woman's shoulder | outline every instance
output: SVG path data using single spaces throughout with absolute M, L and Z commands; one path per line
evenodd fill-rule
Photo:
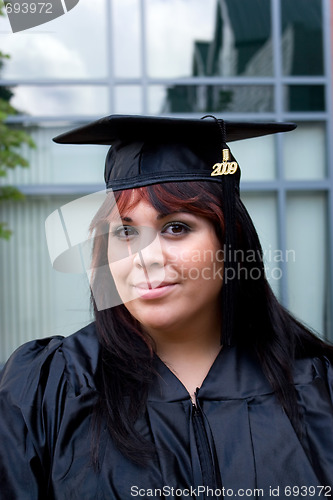
M 56 336 L 29 341 L 18 348 L 11 356 L 0 373 L 0 393 L 10 393 L 11 399 L 21 401 L 28 400 L 36 393 L 44 390 L 48 387 L 55 389 L 60 384 L 67 383 L 70 390 L 76 394 L 84 389 L 88 385 L 92 387 L 98 359 L 99 346 L 95 331 L 95 324 L 92 323 L 68 337 Z
M 296 360 L 294 364 L 294 370 L 293 370 L 295 385 L 301 387 L 310 384 L 314 386 L 319 390 L 325 387 L 329 394 L 333 402 L 333 360 L 331 351 L 321 355 L 309 356 Z

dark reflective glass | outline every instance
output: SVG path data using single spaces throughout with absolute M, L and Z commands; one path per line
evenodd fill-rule
M 240 112 L 269 112 L 273 111 L 273 86 L 248 86 L 242 85 L 238 86 L 218 85 L 175 85 L 160 88 L 151 87 L 149 95 L 149 113 L 177 113 Z
M 312 112 L 325 111 L 325 90 L 324 86 L 320 85 L 292 85 L 285 87 L 285 111 L 303 111 Z
M 281 0 L 282 24 L 282 45 L 283 71 L 285 75 L 321 75 L 324 73 L 323 52 L 323 29 L 322 6 L 322 0 Z
M 223 2 L 215 0 L 192 0 L 184 2 L 184 0 L 163 1 L 147 0 L 146 19 L 147 30 L 148 66 L 149 76 L 154 77 L 225 76 L 269 76 L 273 75 L 272 58 L 271 25 L 270 0 L 224 0 Z

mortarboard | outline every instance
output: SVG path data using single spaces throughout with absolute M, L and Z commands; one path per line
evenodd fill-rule
M 293 130 L 297 125 L 290 123 L 278 123 L 232 122 L 214 119 L 212 120 L 133 116 L 111 115 L 87 125 L 75 129 L 53 138 L 56 143 L 69 144 L 90 144 L 111 145 L 105 164 L 105 177 L 106 187 L 115 190 L 129 189 L 162 182 L 173 182 L 189 180 L 202 180 L 219 181 L 228 173 L 228 169 L 218 168 L 213 169 L 215 164 L 234 160 L 226 143 L 230 142 Z M 237 172 L 229 168 L 229 172 Z M 237 176 L 239 181 L 239 171 Z

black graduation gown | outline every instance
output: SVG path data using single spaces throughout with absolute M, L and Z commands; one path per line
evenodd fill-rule
M 17 350 L 7 363 L 0 380 L 0 498 L 4 500 L 46 499 L 71 500 L 154 498 L 224 498 L 239 496 L 257 498 L 318 498 L 320 493 L 327 497 L 331 496 L 333 480 L 333 446 L 332 369 L 328 362 L 317 358 L 300 360 L 295 367 L 295 381 L 303 418 L 303 433 L 299 440 L 284 412 L 279 405 L 254 356 L 237 348 L 226 348 L 221 351 L 197 394 L 198 408 L 194 408 L 187 390 L 167 367 L 157 358 L 158 377 L 149 394 L 146 415 L 137 423 L 139 431 L 156 445 L 156 456 L 147 468 L 132 463 L 120 454 L 104 429 L 99 450 L 100 468 L 96 472 L 91 464 L 91 413 L 96 397 L 94 377 L 99 351 L 94 324 L 67 338 L 56 337 L 29 342 Z

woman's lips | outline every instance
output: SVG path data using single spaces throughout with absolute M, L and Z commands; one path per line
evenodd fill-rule
M 167 282 L 158 283 L 156 282 L 145 282 L 143 283 L 137 283 L 134 287 L 139 296 L 144 299 L 154 299 L 162 297 L 172 291 L 177 285 L 177 283 Z

